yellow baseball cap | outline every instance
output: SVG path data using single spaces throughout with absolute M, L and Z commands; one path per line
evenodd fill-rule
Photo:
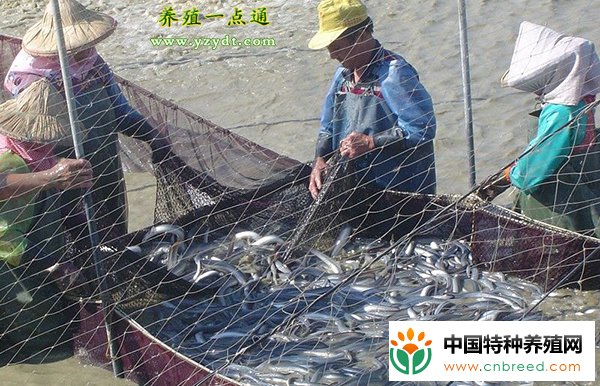
M 359 0 L 323 0 L 318 4 L 319 22 L 319 30 L 309 42 L 308 47 L 312 49 L 321 49 L 326 47 L 339 37 L 349 28 L 359 24 L 368 18 L 366 6 Z

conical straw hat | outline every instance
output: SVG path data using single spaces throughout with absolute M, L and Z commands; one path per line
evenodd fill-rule
M 109 36 L 115 30 L 117 23 L 113 18 L 105 14 L 87 9 L 81 4 L 74 0 L 58 0 L 65 40 L 66 53 L 71 53 L 91 47 Z M 47 6 L 42 19 L 30 28 L 25 34 L 22 41 L 22 45 L 25 51 L 32 55 L 43 56 L 57 56 L 58 52 L 55 34 L 53 10 L 51 1 Z
M 0 133 L 8 137 L 22 141 L 41 143 L 53 143 L 72 144 L 70 127 L 67 106 L 65 99 L 46 79 L 40 79 L 29 86 L 14 99 L 9 100 L 0 105 Z

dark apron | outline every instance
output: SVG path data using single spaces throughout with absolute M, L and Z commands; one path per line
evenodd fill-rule
M 116 118 L 111 99 L 102 84 L 99 80 L 94 82 L 87 88 L 76 95 L 76 102 L 78 118 L 86 130 L 83 146 L 85 154 L 92 166 L 94 179 L 92 190 L 97 226 L 101 239 L 107 240 L 107 235 L 114 237 L 127 233 L 127 210 L 124 177 L 119 156 L 118 136 L 114 129 L 116 125 Z M 74 208 L 76 203 L 81 201 L 81 192 L 76 190 L 63 192 L 63 208 L 71 210 L 70 215 L 81 215 L 81 206 Z M 60 147 L 57 151 L 58 156 L 74 158 L 74 151 L 72 147 Z
M 56 263 L 65 255 L 66 251 L 64 236 L 63 217 L 61 211 L 61 199 L 62 193 L 55 189 L 51 189 L 39 193 L 36 201 L 34 215 L 32 222 L 32 229 L 27 233 L 28 248 L 23 259 L 22 264 L 30 262 L 34 259 L 40 261 L 44 268 L 49 267 Z M 36 251 L 40 255 L 33 255 L 32 251 Z
M 59 193 L 53 189 L 39 193 L 36 201 L 34 215 L 32 219 L 32 228 L 27 235 L 27 248 L 19 266 L 13 267 L 4 262 L 0 263 L 0 362 L 30 361 L 36 356 L 40 359 L 56 358 L 57 352 L 60 358 L 71 355 L 72 350 L 68 342 L 71 335 L 69 327 L 74 311 L 67 312 L 68 308 L 62 297 L 61 291 L 56 287 L 50 273 L 46 269 L 56 263 L 64 256 L 66 248 L 63 236 L 62 218 L 60 207 Z
M 403 191 L 435 194 L 436 181 L 435 176 L 435 167 L 433 143 L 430 141 L 414 148 L 408 148 L 396 146 L 387 146 L 378 148 L 356 159 L 355 165 L 358 171 L 358 184 L 375 184 L 377 187 Z M 374 94 L 373 89 L 377 82 L 356 85 L 365 87 L 366 91 L 362 95 L 338 92 L 335 96 L 333 120 L 333 149 L 339 149 L 340 141 L 353 131 L 369 135 L 380 133 L 394 127 L 397 122 L 397 117 L 390 109 L 385 101 Z

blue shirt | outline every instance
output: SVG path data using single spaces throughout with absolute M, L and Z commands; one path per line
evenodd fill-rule
M 395 116 L 398 126 L 401 130 L 406 146 L 413 147 L 424 142 L 433 140 L 436 132 L 436 123 L 432 100 L 429 94 L 421 83 L 415 69 L 399 55 L 384 50 L 378 55 L 385 55 L 384 59 L 377 61 L 367 68 L 363 77 L 375 77 L 381 85 L 381 91 L 385 101 Z M 321 126 L 318 133 L 333 136 L 332 125 L 335 92 L 339 91 L 345 76 L 352 76 L 350 71 L 340 65 L 335 74 L 324 103 L 320 122 Z M 390 72 L 390 63 L 395 59 L 394 71 Z M 375 142 L 376 146 L 381 145 Z
M 353 84 L 353 72 L 341 66 L 337 69 L 323 105 L 319 134 L 320 138 L 330 138 L 328 152 L 338 150 L 340 141 L 348 135 L 350 130 L 373 136 L 375 147 L 380 149 L 360 157 L 359 165 L 364 168 L 368 168 L 371 175 L 368 181 L 374 180 L 377 185 L 384 188 L 431 193 L 435 193 L 435 171 L 432 140 L 435 138 L 436 124 L 431 97 L 421 83 L 415 69 L 400 56 L 379 47 L 370 64 L 362 75 L 360 84 Z M 373 97 L 377 102 L 361 100 Z M 318 149 L 318 153 L 323 153 L 323 149 Z

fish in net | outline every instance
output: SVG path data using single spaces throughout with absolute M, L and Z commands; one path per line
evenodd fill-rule
M 390 319 L 453 319 L 511 320 L 523 316 L 527 306 L 568 275 L 574 285 L 593 284 L 597 240 L 535 222 L 509 210 L 474 198 L 372 190 L 370 186 L 357 186 L 350 165 L 332 160 L 327 187 L 315 203 L 307 190 L 310 166 L 280 155 L 221 128 L 119 77 L 118 81 L 129 101 L 156 127 L 167 133 L 173 144 L 173 156 L 157 164 L 151 164 L 148 145 L 125 137 L 120 138 L 123 161 L 130 170 L 144 170 L 156 176 L 157 188 L 154 226 L 108 240 L 99 249 L 108 272 L 106 279 L 116 309 L 139 324 L 134 328 L 158 339 L 171 355 L 162 371 L 148 370 L 160 357 L 146 357 L 147 348 L 134 349 L 134 372 L 143 373 L 147 384 L 158 383 L 161 376 L 184 363 L 206 368 L 245 384 L 312 383 L 386 384 L 385 327 Z M 81 278 L 63 286 L 75 299 L 97 299 L 98 287 L 90 257 L 90 249 L 81 233 L 73 232 L 65 259 L 75 265 Z M 1 39 L 2 63 L 10 63 L 20 44 L 15 39 Z M 161 225 L 181 227 L 183 239 L 175 240 L 167 233 L 143 239 Z M 184 376 L 200 384 L 208 373 L 194 370 Z M 82 346 L 102 359 L 93 342 Z M 582 260 L 587 262 L 585 270 L 573 271 Z M 344 240 L 336 249 L 336 240 L 341 233 Z M 131 355 L 124 342 L 122 355 Z M 500 295 L 511 290 L 515 296 Z M 0 65 L 0 77 L 7 67 Z

